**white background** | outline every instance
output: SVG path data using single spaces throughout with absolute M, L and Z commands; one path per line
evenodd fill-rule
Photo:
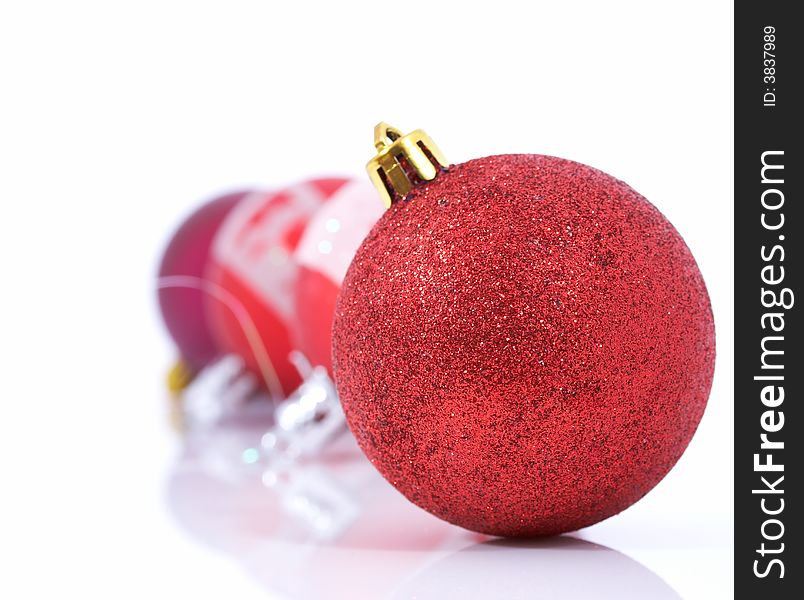
M 160 249 L 181 215 L 215 192 L 243 185 L 276 186 L 319 173 L 362 174 L 363 164 L 372 154 L 372 125 L 383 119 L 405 130 L 424 127 L 454 163 L 493 153 L 528 152 L 561 155 L 608 171 L 644 194 L 675 224 L 696 256 L 712 297 L 718 336 L 718 362 L 711 399 L 698 433 L 676 468 L 652 493 L 625 513 L 582 532 L 581 537 L 623 552 L 657 574 L 683 598 L 728 598 L 732 592 L 733 263 L 732 182 L 732 3 L 682 0 L 666 6 L 648 2 L 313 2 L 140 0 L 136 2 L 4 2 L 0 8 L 0 402 L 0 598 L 284 597 L 230 554 L 189 537 L 166 508 L 165 487 L 179 447 L 166 424 L 162 377 L 174 354 L 159 325 L 154 300 L 154 272 Z M 332 586 L 335 591 L 362 577 L 360 568 Z M 426 585 L 450 589 L 450 581 L 431 577 Z M 566 572 L 583 578 L 583 566 Z

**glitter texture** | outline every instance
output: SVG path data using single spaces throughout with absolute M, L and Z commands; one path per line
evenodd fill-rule
M 448 521 L 479 532 L 508 536 L 550 535 L 588 526 L 627 508 L 657 484 L 683 453 L 703 414 L 713 375 L 715 347 L 712 313 L 702 276 L 682 238 L 654 206 L 624 183 L 598 170 L 567 160 L 537 155 L 504 155 L 475 160 L 452 167 L 392 206 L 374 227 L 349 267 L 335 312 L 333 355 L 338 390 L 351 428 L 364 452 L 387 480 L 419 506 Z

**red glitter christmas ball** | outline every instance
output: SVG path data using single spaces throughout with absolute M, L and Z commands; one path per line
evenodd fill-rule
M 715 351 L 713 318 L 705 285 L 692 255 L 679 234 L 655 207 L 624 183 L 596 169 L 564 159 L 537 155 L 503 155 L 474 160 L 449 168 L 394 203 L 370 232 L 347 272 L 337 306 L 333 332 L 333 360 L 338 389 L 351 428 L 364 452 L 385 478 L 417 505 L 454 524 L 488 534 L 508 536 L 551 535 L 585 527 L 618 513 L 642 497 L 664 477 L 685 450 L 704 412 L 713 374 Z

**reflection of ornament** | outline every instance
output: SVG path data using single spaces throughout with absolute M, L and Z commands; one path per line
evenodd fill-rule
M 294 327 L 293 290 L 298 269 L 291 256 L 310 217 L 346 181 L 342 179 L 319 179 L 304 182 L 274 193 L 248 195 L 229 215 L 216 236 L 206 277 L 227 296 L 227 302 L 207 297 L 207 314 L 215 340 L 222 349 L 241 356 L 249 369 L 260 375 L 267 389 L 276 397 L 283 397 L 302 382 L 288 357 L 293 348 Z
M 207 433 L 200 444 L 187 445 L 172 469 L 167 486 L 167 501 L 170 512 L 182 528 L 198 540 L 227 553 L 274 594 L 296 598 L 331 598 L 335 590 L 349 590 L 349 597 L 379 598 L 388 596 L 395 587 L 432 560 L 431 550 L 442 553 L 459 549 L 479 537 L 453 527 L 412 506 L 377 474 L 358 450 L 351 436 L 342 436 L 315 460 L 302 461 L 283 472 L 264 471 L 264 463 L 253 463 L 249 446 L 258 439 L 258 432 L 245 421 L 238 426 L 223 424 Z M 240 467 L 231 462 L 242 455 Z M 236 447 L 247 448 L 240 453 L 231 451 Z M 355 577 L 360 577 L 359 588 L 354 586 Z
M 349 269 L 337 305 L 333 333 L 333 358 L 338 389 L 350 426 L 363 450 L 382 474 L 416 504 L 449 521 L 476 531 L 509 536 L 551 534 L 585 527 L 621 511 L 643 496 L 668 472 L 687 446 L 704 411 L 713 373 L 715 341 L 711 309 L 702 277 L 682 238 L 656 208 L 627 185 L 597 170 L 571 161 L 539 155 L 492 156 L 447 168 L 442 155 L 422 131 L 405 136 L 386 126 L 377 127 L 378 156 L 368 169 L 391 205 L 363 243 Z
M 219 197 L 208 202 L 191 214 L 180 226 L 174 234 L 165 250 L 159 269 L 158 294 L 160 308 L 166 327 L 179 349 L 182 362 L 172 374 L 174 387 L 180 387 L 183 382 L 174 378 L 191 377 L 218 356 L 218 350 L 208 329 L 204 312 L 204 293 L 201 289 L 201 281 L 206 267 L 213 238 L 227 215 L 248 192 L 238 192 Z
M 582 597 L 621 598 L 671 600 L 679 597 L 657 576 L 633 560 L 609 548 L 567 536 L 537 540 L 493 540 L 455 528 L 414 507 L 384 481 L 359 454 L 351 439 L 345 436 L 319 460 L 301 463 L 286 475 L 288 479 L 264 486 L 255 465 L 241 464 L 241 477 L 232 477 L 234 468 L 221 472 L 217 467 L 228 463 L 228 457 L 217 461 L 208 455 L 217 450 L 229 457 L 232 437 L 242 434 L 241 448 L 253 442 L 256 434 L 244 424 L 208 437 L 200 455 L 192 447 L 186 448 L 174 465 L 167 482 L 166 499 L 171 516 L 186 533 L 212 549 L 223 552 L 265 587 L 270 596 L 314 599 L 339 597 L 358 598 L 431 598 L 474 597 L 509 598 L 534 597 L 557 598 Z
M 331 371 L 331 339 L 332 319 L 336 300 L 343 278 L 356 250 L 372 226 L 382 214 L 382 206 L 378 200 L 376 189 L 369 182 L 353 181 L 342 187 L 315 215 L 308 225 L 293 257 L 300 266 L 296 286 L 296 308 L 299 332 L 299 348 L 307 357 L 313 365 L 323 365 Z
M 394 597 L 422 600 L 440 600 L 444 598 L 552 598 L 557 599 L 580 598 L 616 598 L 620 600 L 681 600 L 680 595 L 656 574 L 635 560 L 610 548 L 570 536 L 562 536 L 554 538 L 516 541 L 495 539 L 469 546 L 435 561 L 406 580 L 395 593 Z

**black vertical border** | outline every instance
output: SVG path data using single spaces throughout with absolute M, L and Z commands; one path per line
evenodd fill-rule
M 804 343 L 799 306 L 804 302 L 804 290 L 800 285 L 802 268 L 801 237 L 804 226 L 801 214 L 803 169 L 801 148 L 804 113 L 801 49 L 804 39 L 804 24 L 795 17 L 798 2 L 755 2 L 735 4 L 735 441 L 735 597 L 740 598 L 804 598 L 802 536 L 798 524 L 802 497 L 794 491 L 802 487 L 800 465 L 802 454 L 802 379 L 804 372 L 801 347 Z M 775 427 L 784 412 L 784 425 L 779 432 L 768 433 L 769 439 L 784 442 L 784 449 L 772 451 L 774 463 L 784 464 L 784 472 L 758 472 L 754 470 L 755 453 L 761 462 L 766 462 L 768 451 L 760 449 L 763 414 L 772 409 L 762 403 L 761 392 L 770 383 L 784 387 L 785 399 L 765 421 Z M 762 305 L 762 288 L 780 290 L 790 288 L 796 298 L 791 309 L 767 308 Z M 783 151 L 785 155 L 773 155 L 774 162 L 783 162 L 785 169 L 766 172 L 780 174 L 784 184 L 762 184 L 762 153 L 766 151 Z M 775 82 L 765 81 L 764 27 L 775 28 Z M 762 370 L 762 339 L 770 335 L 783 336 L 783 340 L 768 341 L 785 353 L 773 357 L 784 369 Z M 762 192 L 777 187 L 784 195 L 784 205 L 774 212 L 762 207 Z M 777 540 L 763 539 L 763 522 L 777 518 L 784 524 L 784 534 Z M 784 332 L 774 332 L 762 326 L 764 313 L 784 312 Z M 783 494 L 753 493 L 766 487 L 761 478 L 774 482 L 783 474 Z M 764 273 L 772 279 L 778 277 L 783 266 L 785 279 L 774 287 L 762 281 L 762 268 L 770 264 L 777 265 Z M 784 579 L 777 563 L 764 578 L 756 576 L 755 570 L 764 573 L 773 557 L 784 562 Z M 780 213 L 784 213 L 784 226 L 772 232 L 761 225 L 763 212 L 771 225 L 778 224 Z M 774 516 L 763 513 L 761 501 L 765 497 L 767 510 L 777 510 L 783 497 L 785 510 Z M 784 382 L 757 381 L 755 377 L 765 375 L 784 375 Z M 764 530 L 773 538 L 781 531 L 778 523 L 769 523 Z M 784 261 L 778 249 L 770 261 L 763 260 L 762 251 L 768 256 L 775 245 L 784 247 Z M 759 554 L 763 544 L 774 551 L 784 546 L 780 554 Z M 775 94 L 775 106 L 763 106 L 770 98 L 763 97 L 769 90 Z M 779 195 L 772 191 L 766 198 L 778 203 Z

